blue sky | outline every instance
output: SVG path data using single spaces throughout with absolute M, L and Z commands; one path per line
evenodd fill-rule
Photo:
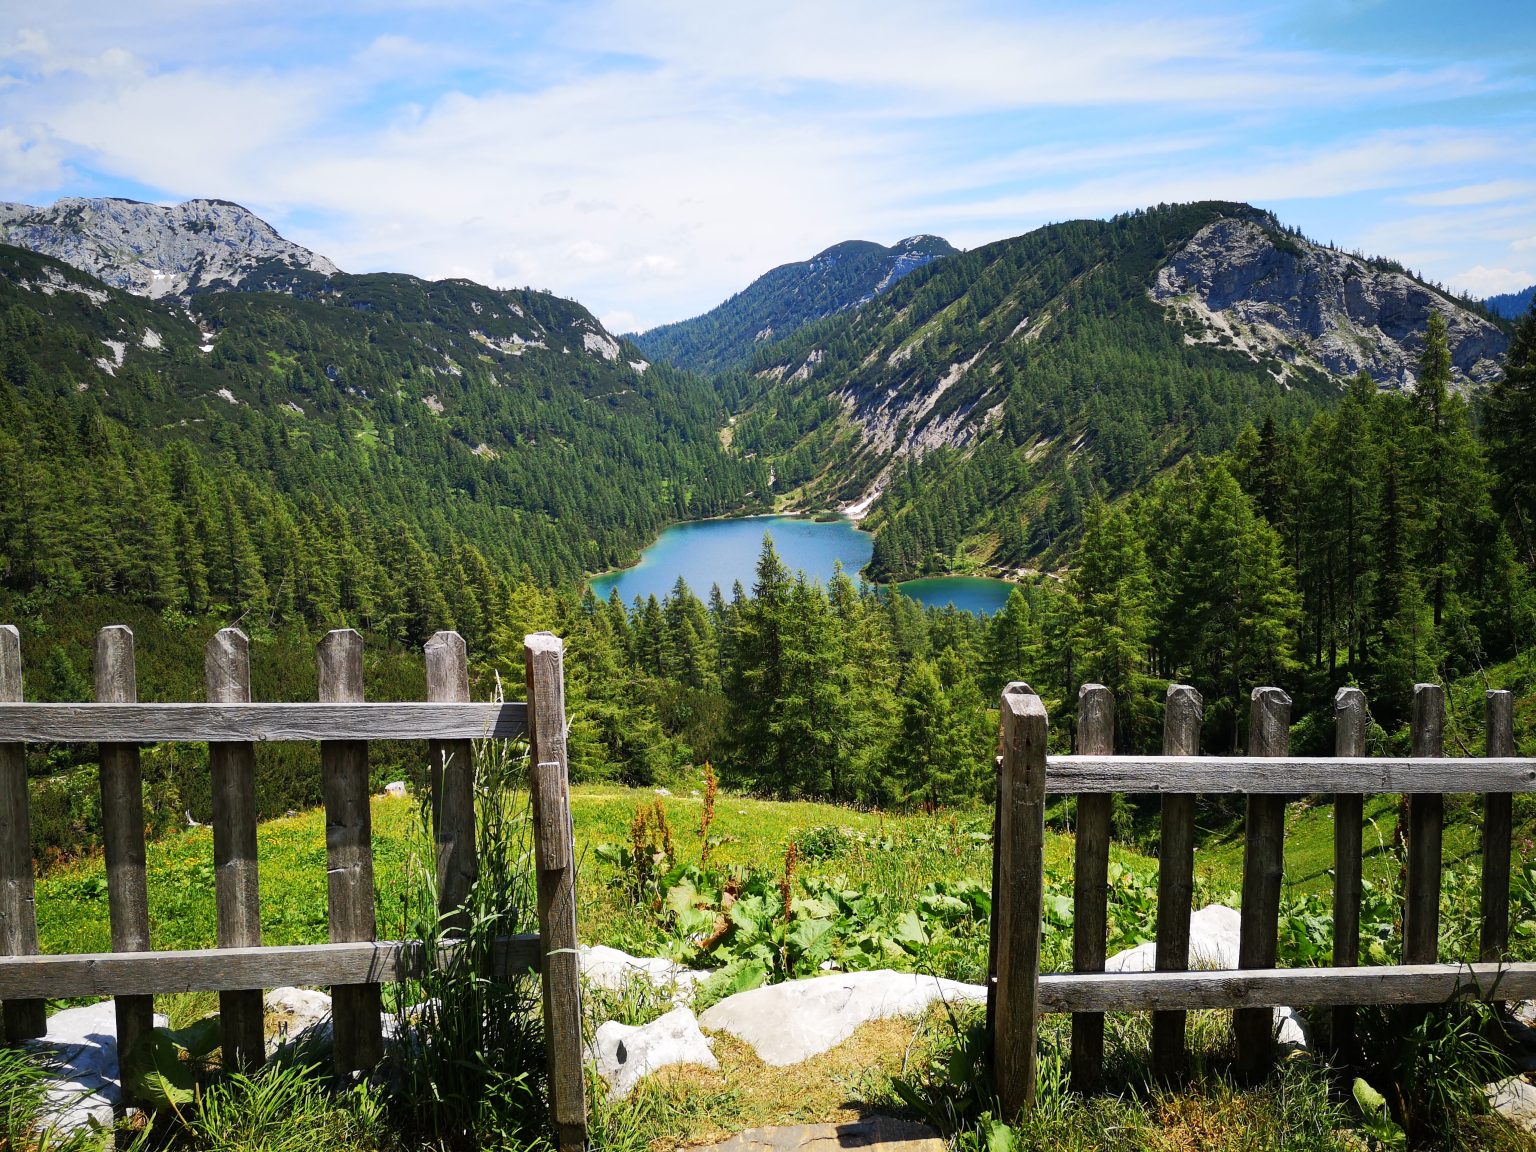
M 457 3 L 452 0 L 379 0 L 342 4 L 208 0 L 63 0 L 48 4 L 6 4 L 0 15 L 0 199 L 42 203 L 67 195 L 120 195 L 169 203 L 200 195 L 236 200 L 349 271 L 393 270 L 550 289 L 586 303 L 615 331 L 675 320 L 710 307 L 770 267 L 853 237 L 888 242 L 927 231 L 969 248 L 1058 220 L 1207 197 L 1260 203 L 1316 239 L 1395 258 L 1450 287 L 1483 295 L 1536 283 L 1536 3 L 1495 0 L 1457 4 L 1336 0 L 1283 4 L 1074 4 L 789 0 L 766 4 L 641 2 Z

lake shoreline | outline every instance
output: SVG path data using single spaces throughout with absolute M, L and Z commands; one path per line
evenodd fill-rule
M 905 596 L 926 607 L 952 607 L 976 614 L 991 615 L 1001 610 L 1015 584 L 1008 580 L 973 572 L 934 574 L 892 583 L 872 581 L 864 574 L 873 551 L 873 536 L 852 519 L 829 509 L 699 518 L 666 526 L 633 564 L 607 570 L 587 578 L 585 585 L 598 599 L 610 599 L 615 590 L 625 604 L 651 596 L 664 600 L 680 578 L 700 596 L 717 585 L 725 595 L 738 583 L 745 587 L 752 585 L 763 534 L 772 535 L 785 568 L 826 585 L 838 567 L 861 584 L 872 589 L 898 588 Z

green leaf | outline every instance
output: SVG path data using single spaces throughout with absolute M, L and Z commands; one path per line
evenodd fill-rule
M 897 917 L 893 938 L 898 943 L 910 951 L 915 951 L 929 944 L 929 935 L 915 912 L 907 911 Z
M 1368 1115 L 1386 1113 L 1388 1107 L 1386 1098 L 1363 1078 L 1357 1077 L 1354 1081 L 1352 1091 L 1353 1096 L 1363 1113 Z

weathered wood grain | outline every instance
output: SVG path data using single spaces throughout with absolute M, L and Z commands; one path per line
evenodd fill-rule
M 536 843 L 545 846 L 537 852 L 537 903 L 544 959 L 541 966 L 544 1017 L 550 1072 L 551 1111 L 560 1150 L 569 1152 L 585 1148 L 586 1141 L 586 1113 L 579 960 L 577 951 L 575 881 L 569 808 L 562 640 L 548 632 L 525 636 L 525 670 L 528 704 L 532 799 Z M 555 838 L 564 842 L 561 849 L 550 850 L 546 845 Z M 563 860 L 564 864 L 545 868 L 544 859 Z
M 995 1032 L 993 1036 L 993 1068 L 1002 1117 L 1012 1120 L 1030 1108 L 1035 1100 L 1041 920 L 1043 884 L 1045 750 L 1048 732 L 1046 711 L 1041 701 L 1024 684 L 1005 687 L 1001 700 L 1000 724 L 1003 764 L 997 803 L 1000 816 L 999 836 L 994 849 L 999 862 L 999 883 L 995 891 L 993 910 L 997 925 Z
M 1259 794 L 1248 797 L 1243 876 L 1238 968 L 1246 969 L 1273 968 L 1276 962 L 1279 906 L 1283 869 L 1284 797 Z M 1252 690 L 1248 747 L 1252 756 L 1284 757 L 1288 748 L 1291 698 L 1280 688 L 1266 687 Z M 1238 1009 L 1233 1020 L 1237 1049 L 1236 1065 L 1239 1076 L 1253 1081 L 1265 1076 L 1273 1061 L 1272 1014 L 1266 1009 Z
M 1334 884 L 1333 903 L 1334 925 L 1333 962 L 1336 967 L 1352 967 L 1358 963 L 1362 876 L 1363 793 L 1340 792 L 1334 797 Z M 1358 688 L 1342 687 L 1335 693 L 1335 754 L 1340 757 L 1364 756 L 1369 723 L 1369 711 L 1364 693 Z M 1356 1044 L 1356 1015 L 1352 1006 L 1340 1005 L 1332 1012 L 1332 1035 L 1335 1051 L 1348 1061 L 1354 1058 Z
M 28 788 L 23 746 L 18 743 L 0 743 L 0 956 L 24 956 L 36 954 L 38 947 L 35 913 L 35 890 Z M 13 1045 L 46 1033 L 46 1006 L 41 999 L 10 999 L 3 1004 L 5 1041 Z M 23 697 L 22 658 L 19 632 L 13 625 L 0 625 L 0 701 L 20 701 Z
M 170 742 L 378 740 L 513 738 L 526 734 L 526 709 L 522 703 L 374 703 L 324 702 L 235 704 L 149 703 L 125 707 L 110 704 L 0 703 L 0 739 L 11 741 L 69 743 L 112 741 L 135 743 Z
M 301 946 L 187 950 L 183 951 L 0 957 L 0 998 L 27 997 L 143 996 L 200 991 L 226 991 L 256 987 L 354 985 L 415 979 L 423 974 L 426 952 L 420 942 L 379 941 Z M 538 969 L 541 953 L 538 936 L 530 934 L 503 938 L 496 943 L 493 975 L 499 978 Z M 440 949 L 439 966 L 451 964 L 455 945 Z
M 114 952 L 141 952 L 150 948 L 144 816 L 139 748 L 131 744 L 103 743 L 99 747 L 103 838 L 112 944 Z M 97 634 L 95 649 L 95 691 L 98 701 L 116 704 L 133 703 L 137 697 L 134 636 L 125 626 L 107 626 Z M 146 996 L 118 996 L 115 1005 L 119 1051 L 126 1053 L 153 1024 L 153 999 Z
M 254 746 L 249 742 L 223 742 L 210 745 L 217 937 L 221 949 L 260 947 L 261 940 Z M 265 1060 L 263 990 L 259 987 L 221 991 L 219 995 L 223 1059 L 226 1066 L 248 1071 L 259 1067 Z M 245 634 L 236 628 L 224 628 L 208 641 L 205 650 L 205 681 L 209 703 L 249 703 L 251 697 L 249 643 Z
M 350 740 L 328 740 L 321 743 L 322 776 L 326 821 L 328 903 L 330 939 L 336 943 L 365 942 L 376 939 L 367 742 Z M 383 1057 L 379 984 L 369 982 L 333 986 L 334 1064 L 339 1075 L 370 1069 Z M 363 696 L 363 638 L 350 628 L 328 632 L 318 648 L 319 691 L 322 702 L 358 702 Z
M 1406 963 L 1433 963 L 1437 959 L 1442 855 L 1443 795 L 1437 792 L 1409 796 L 1409 823 L 1407 837 L 1407 869 L 1404 914 L 1403 958 Z M 1439 684 L 1415 684 L 1411 719 L 1412 751 L 1416 758 L 1439 758 L 1443 753 L 1444 693 Z
M 1048 762 L 1047 793 L 1053 795 L 1095 792 L 1301 795 L 1332 792 L 1397 793 L 1487 792 L 1491 791 L 1536 792 L 1536 760 L 1507 757 L 1456 758 L 1453 765 L 1436 759 L 1364 757 L 1353 758 L 1187 757 L 1116 756 L 1112 757 L 1052 756 Z
M 1155 968 L 1160 971 L 1182 971 L 1188 968 L 1189 938 L 1194 884 L 1195 796 L 1187 793 L 1163 793 L 1159 861 Z M 1169 684 L 1166 694 L 1162 753 L 1172 756 L 1197 756 L 1203 719 L 1203 697 L 1190 685 Z M 1154 1074 L 1164 1081 L 1175 1081 L 1183 1075 L 1186 1062 L 1186 1014 L 1180 1010 L 1152 1014 L 1151 1053 Z
M 1075 972 L 1094 972 L 1104 970 L 1107 940 L 1108 872 L 1112 795 L 1092 794 L 1077 797 L 1074 861 L 1073 965 Z M 1087 755 L 1112 756 L 1114 749 L 1114 698 L 1105 685 L 1090 683 L 1079 688 L 1077 719 L 1077 752 Z M 1097 1090 L 1102 1078 L 1104 1049 L 1104 1020 L 1102 1014 L 1082 1013 L 1073 1017 L 1071 1043 L 1071 1085 L 1074 1091 L 1086 1094 Z
M 1039 1011 L 1048 1013 L 1208 1009 L 1262 1010 L 1267 1016 L 1276 1004 L 1439 1004 L 1455 999 L 1516 1000 L 1536 996 L 1536 963 L 1502 965 L 1420 965 L 1337 968 L 1047 975 L 1040 977 Z
M 430 784 L 436 855 L 438 906 L 449 927 L 464 930 L 469 926 L 469 914 L 464 905 L 478 874 L 475 834 L 473 749 L 469 740 L 434 740 L 429 743 Z M 455 631 L 437 632 L 425 645 L 428 700 L 437 703 L 469 703 L 468 653 L 464 639 Z
M 1509 895 L 1512 837 L 1512 799 L 1511 794 L 1490 792 L 1484 795 L 1484 822 L 1482 844 L 1480 959 L 1487 962 L 1502 960 L 1508 945 L 1509 919 Z M 1508 691 L 1488 691 L 1485 696 L 1485 750 L 1489 757 L 1513 757 L 1513 694 Z

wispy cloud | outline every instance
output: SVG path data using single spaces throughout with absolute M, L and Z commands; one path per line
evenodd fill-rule
M 1536 109 L 1521 58 L 1495 65 L 1442 53 L 1304 45 L 1265 14 L 1137 7 L 789 0 L 773 5 L 707 7 L 674 0 L 604 0 L 572 5 L 402 0 L 381 7 L 144 0 L 132 6 L 85 0 L 1 19 L 0 198 L 140 190 L 169 199 L 211 194 L 241 201 L 351 270 L 387 268 L 555 288 L 619 322 L 647 325 L 703 310 L 776 263 L 803 258 L 838 240 L 936 232 L 969 246 L 1063 217 L 1110 213 L 1155 202 L 1217 197 L 1286 206 L 1325 238 L 1397 254 L 1369 240 L 1408 240 L 1436 274 L 1469 287 L 1522 264 L 1515 246 L 1536 235 Z M 1455 238 L 1448 222 L 1493 208 L 1500 215 Z

